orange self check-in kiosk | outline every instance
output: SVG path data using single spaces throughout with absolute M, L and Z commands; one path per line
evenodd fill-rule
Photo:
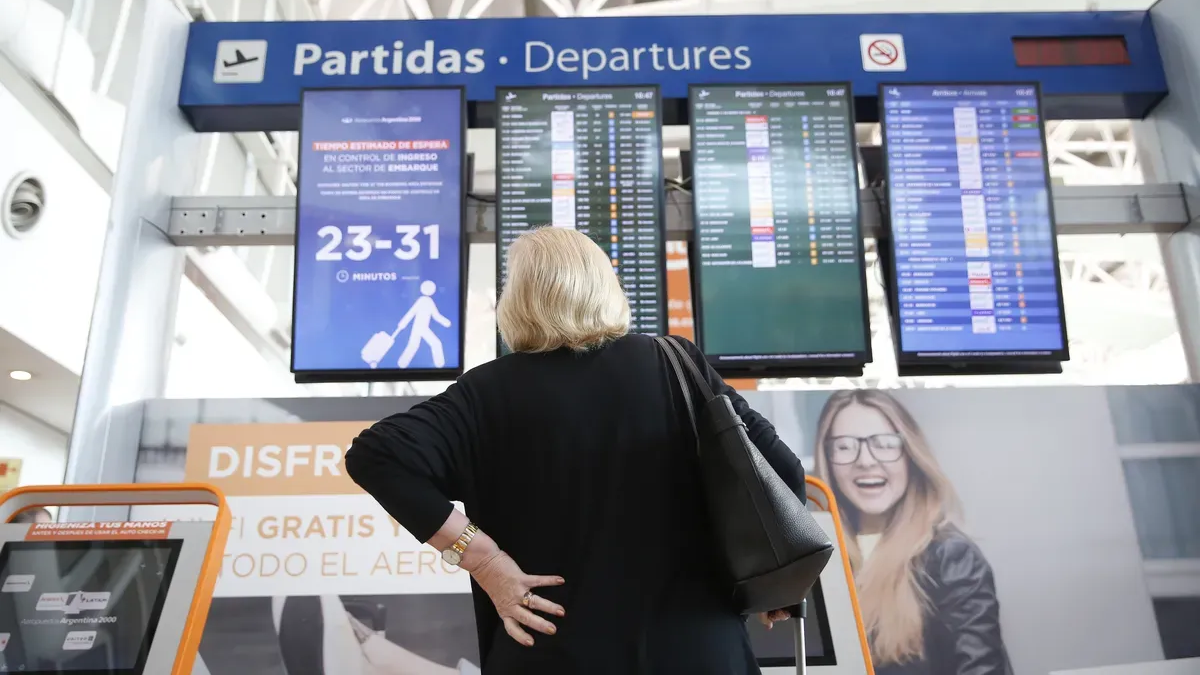
M 795 632 L 788 630 L 788 624 L 778 624 L 769 632 L 754 619 L 747 624 L 755 654 L 765 675 L 779 675 L 805 672 L 811 675 L 874 675 L 870 654 L 839 514 L 833 492 L 827 484 L 817 478 L 806 477 L 808 505 L 815 519 L 825 530 L 835 547 L 835 554 L 823 571 L 805 603 L 805 616 Z M 803 654 L 805 666 L 802 670 L 797 667 L 797 654 Z
M 0 672 L 19 672 L 34 675 L 191 675 L 220 569 L 231 520 L 224 496 L 209 484 L 77 485 L 17 488 L 0 498 L 0 625 Z M 164 522 L 139 521 L 103 522 L 11 523 L 16 514 L 44 507 L 178 505 L 182 503 L 215 506 L 212 520 Z

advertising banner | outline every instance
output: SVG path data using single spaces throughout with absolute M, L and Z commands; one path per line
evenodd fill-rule
M 22 467 L 22 460 L 18 458 L 2 458 L 0 461 L 0 493 L 19 487 Z
M 304 92 L 298 191 L 292 370 L 309 379 L 387 379 L 388 371 L 407 380 L 428 376 L 442 377 L 461 371 L 464 268 L 463 210 L 464 102 L 461 88 L 396 90 L 325 90 Z
M 767 417 L 810 472 L 831 483 L 844 514 L 847 540 L 879 675 L 1038 674 L 1163 659 L 1164 639 L 1187 628 L 1157 623 L 1121 452 L 1133 437 L 1146 406 L 1177 411 L 1152 430 L 1178 453 L 1185 447 L 1200 455 L 1200 434 L 1166 434 L 1171 429 L 1200 429 L 1193 407 L 1177 404 L 1197 388 L 1037 388 L 1020 389 L 745 392 L 748 402 Z M 340 455 L 366 422 L 406 409 L 421 399 L 409 398 L 152 401 L 147 408 L 137 475 L 139 481 L 206 480 L 227 490 L 236 520 L 200 655 L 211 674 L 320 675 L 469 673 L 479 666 L 467 575 L 443 567 L 435 553 L 400 529 L 343 474 Z M 204 515 L 159 508 L 134 510 L 136 519 L 156 521 Z
M 225 492 L 234 518 L 200 656 L 212 675 L 254 673 L 289 675 L 365 675 L 478 673 L 468 574 L 444 564 L 436 551 L 422 545 L 398 525 L 344 473 L 343 455 L 353 438 L 372 422 L 331 421 L 284 424 L 191 424 L 176 480 L 207 482 Z M 211 507 L 135 507 L 133 518 L 204 519 Z M 250 649 L 257 656 L 230 658 L 232 652 Z M 424 656 L 410 650 L 415 642 Z
M 368 594 L 384 587 L 395 593 L 468 592 L 467 574 L 443 563 L 435 551 L 423 546 L 391 519 L 373 499 L 362 492 L 344 472 L 343 456 L 351 440 L 372 422 L 315 422 L 294 424 L 198 424 L 191 427 L 184 476 L 186 481 L 211 483 L 225 492 L 234 515 L 217 597 L 235 597 L 290 594 L 300 587 L 320 588 L 322 593 Z

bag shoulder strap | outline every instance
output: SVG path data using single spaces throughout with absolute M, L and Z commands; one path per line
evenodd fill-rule
M 668 337 L 660 338 L 664 340 L 679 356 L 682 361 L 687 367 L 694 385 L 702 395 L 706 403 L 716 397 L 706 378 L 690 355 L 684 349 L 679 342 Z
M 661 351 L 665 354 L 676 376 L 676 380 L 683 395 L 690 424 L 697 447 L 697 453 L 699 450 L 699 431 L 693 399 L 691 387 L 675 353 L 666 343 L 671 341 L 664 337 L 655 337 L 656 342 Z

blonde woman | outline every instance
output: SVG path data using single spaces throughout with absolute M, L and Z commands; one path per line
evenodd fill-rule
M 815 472 L 830 484 L 838 502 L 877 675 L 1007 675 L 1011 670 L 1001 636 L 998 603 L 991 568 L 978 547 L 956 525 L 960 505 L 954 488 L 940 468 L 914 418 L 890 395 L 877 389 L 837 392 L 827 400 L 818 423 L 815 453 Z
M 737 612 L 713 542 L 695 459 L 695 442 L 668 363 L 651 336 L 629 334 L 630 308 L 608 256 L 585 235 L 570 229 L 543 228 L 522 236 L 510 247 L 507 282 L 498 305 L 499 330 L 513 353 L 469 371 L 444 393 L 372 426 L 355 440 L 346 456 L 347 473 L 417 538 L 443 551 L 443 559 L 471 574 L 483 672 L 493 675 L 743 675 L 759 673 L 743 619 Z M 693 344 L 682 341 L 715 390 L 728 395 L 747 426 L 748 434 L 788 486 L 803 494 L 803 469 L 769 424 L 711 370 Z M 461 500 L 474 522 L 451 504 Z M 786 618 L 774 611 L 764 623 Z

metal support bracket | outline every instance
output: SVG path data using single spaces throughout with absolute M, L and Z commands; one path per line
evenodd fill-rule
M 178 197 L 173 200 L 167 235 L 179 246 L 216 246 L 223 245 L 246 246 L 291 245 L 294 239 L 295 217 L 295 199 L 291 197 Z
M 1200 187 L 1189 185 L 1182 185 L 1181 190 L 1188 219 L 1191 225 L 1200 226 Z
M 1171 233 L 1183 229 L 1200 216 L 1200 190 L 1175 184 L 1104 187 L 1056 187 L 1052 193 L 1059 235 L 1146 233 Z M 251 246 L 290 245 L 294 243 L 295 197 L 178 197 L 173 200 L 168 235 L 177 246 Z M 693 227 L 691 193 L 668 189 L 663 206 L 668 240 L 688 240 Z M 467 222 L 468 242 L 477 243 L 495 242 L 495 204 L 487 201 L 471 200 L 468 205 Z M 878 237 L 883 233 L 887 210 L 886 196 L 882 190 L 867 189 L 860 192 L 861 221 L 865 237 Z

